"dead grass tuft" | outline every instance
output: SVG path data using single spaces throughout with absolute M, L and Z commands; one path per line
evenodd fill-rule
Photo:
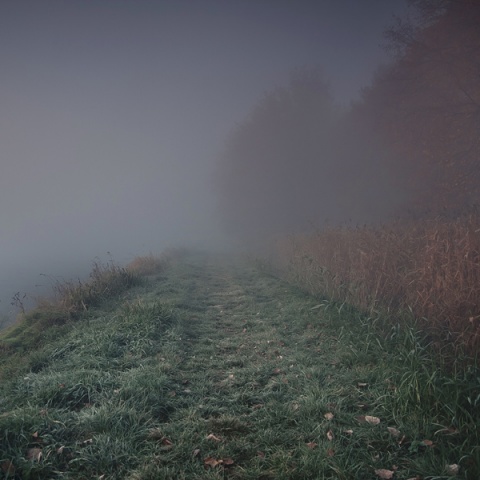
M 171 265 L 171 263 L 181 258 L 186 255 L 187 250 L 183 248 L 168 248 L 159 255 L 147 254 L 149 255 L 139 256 L 135 257 L 127 266 L 127 270 L 141 276 L 145 276 L 157 274 L 162 272 Z
M 160 273 L 168 267 L 170 260 L 167 256 L 163 254 L 159 256 L 155 256 L 152 254 L 136 257 L 127 265 L 127 269 L 132 272 L 139 275 L 146 276 L 155 274 Z
M 402 311 L 411 311 L 415 317 L 425 320 L 424 326 L 443 347 L 446 343 L 475 351 L 480 344 L 480 215 L 470 215 L 455 220 L 438 218 L 421 221 L 399 221 L 379 227 L 331 228 L 313 235 L 298 235 L 277 240 L 274 247 L 274 265 L 287 275 L 290 280 L 300 285 L 311 293 L 323 295 L 340 302 L 347 302 L 366 311 L 385 310 L 392 314 Z

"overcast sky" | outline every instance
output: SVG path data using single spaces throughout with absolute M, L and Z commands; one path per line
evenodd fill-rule
M 212 168 L 231 128 L 244 117 L 265 91 L 287 82 L 289 73 L 294 67 L 321 65 L 338 102 L 346 104 L 369 82 L 376 66 L 387 57 L 381 47 L 383 30 L 391 23 L 393 14 L 404 14 L 404 0 L 169 0 L 0 0 L 0 310 L 4 310 L 14 292 L 21 289 L 33 294 L 32 285 L 44 282 L 38 274 L 77 276 L 89 271 L 93 258 L 111 252 L 121 263 L 140 253 L 161 251 L 165 246 L 190 244 L 194 239 L 206 245 L 221 238 L 215 222 L 215 201 L 211 186 Z

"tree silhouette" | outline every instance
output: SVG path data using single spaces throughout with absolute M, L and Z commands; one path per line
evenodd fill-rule
M 289 83 L 286 87 L 278 87 L 264 95 L 244 121 L 235 127 L 226 144 L 217 173 L 217 184 L 220 195 L 221 213 L 226 228 L 233 233 L 260 235 L 303 229 L 307 224 L 315 219 L 315 204 L 321 197 L 319 174 L 326 174 L 330 163 L 332 131 L 339 115 L 335 107 L 326 82 L 318 69 L 299 69 L 292 73 Z
M 416 15 L 408 21 L 400 21 L 386 33 L 395 56 L 395 61 L 378 72 L 372 86 L 364 92 L 365 109 L 373 119 L 374 123 L 401 155 L 402 161 L 397 168 L 408 173 L 409 186 L 415 190 L 417 203 L 429 209 L 462 209 L 480 200 L 480 4 L 480 0 L 411 0 Z

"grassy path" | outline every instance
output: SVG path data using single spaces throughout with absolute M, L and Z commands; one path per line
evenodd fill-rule
M 397 399 L 401 381 L 408 380 L 398 368 L 399 362 L 366 326 L 347 318 L 354 314 L 318 301 L 274 278 L 262 275 L 246 264 L 217 256 L 197 255 L 176 264 L 168 274 L 127 293 L 120 306 L 97 311 L 86 321 L 75 326 L 59 341 L 31 355 L 30 371 L 3 383 L 0 393 L 0 464 L 4 478 L 249 479 L 299 479 L 450 478 L 445 466 L 455 464 L 464 440 L 448 430 L 449 436 L 434 433 L 446 425 L 433 424 L 422 409 Z M 421 392 L 408 387 L 411 395 Z M 465 473 L 463 478 L 476 478 Z

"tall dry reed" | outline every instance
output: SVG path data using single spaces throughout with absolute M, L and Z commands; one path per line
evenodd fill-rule
M 332 227 L 313 235 L 298 235 L 275 240 L 273 263 L 293 281 L 312 293 L 324 295 L 339 302 L 347 302 L 365 311 L 382 310 L 392 313 L 411 310 L 417 318 L 424 319 L 425 328 L 434 334 L 435 340 L 458 342 L 470 350 L 476 350 L 480 344 L 480 215 L 469 215 L 455 220 L 438 218 L 423 220 L 398 221 L 378 227 L 366 226 L 354 228 Z

